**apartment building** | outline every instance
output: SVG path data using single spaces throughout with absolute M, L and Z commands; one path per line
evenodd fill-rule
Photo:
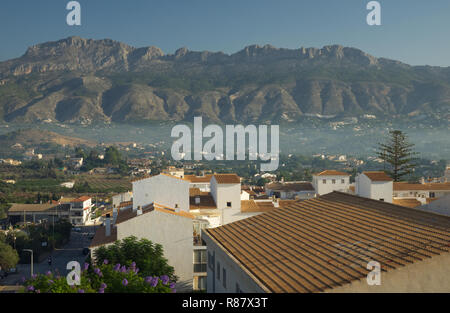
M 350 175 L 344 172 L 333 170 L 326 170 L 319 173 L 313 175 L 313 179 L 312 183 L 314 187 L 316 194 L 323 195 L 334 191 L 349 192 L 350 186 L 350 180 L 349 182 Z
M 393 202 L 393 179 L 386 174 L 385 172 L 381 171 L 367 171 L 357 175 L 355 179 L 355 189 L 356 195 L 360 195 L 359 196 L 391 203 Z

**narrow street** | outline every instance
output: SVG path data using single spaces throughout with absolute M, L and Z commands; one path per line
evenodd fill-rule
M 90 237 L 94 235 L 95 231 L 95 226 L 82 226 L 80 232 L 72 231 L 70 240 L 63 248 L 54 250 L 52 254 L 52 264 L 50 267 L 46 259 L 39 263 L 35 262 L 33 270 L 35 274 L 39 273 L 44 274 L 50 270 L 54 272 L 57 270 L 61 275 L 65 275 L 69 272 L 66 268 L 67 264 L 72 261 L 78 261 L 82 267 L 86 258 L 86 257 L 82 252 L 83 248 L 89 247 L 91 241 Z M 12 286 L 20 285 L 22 277 L 29 278 L 31 274 L 30 264 L 18 264 L 17 268 L 18 272 L 0 280 L 0 292 L 9 292 Z

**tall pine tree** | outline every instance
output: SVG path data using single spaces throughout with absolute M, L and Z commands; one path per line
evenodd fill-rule
M 388 175 L 396 182 L 400 181 L 403 177 L 412 173 L 415 166 L 415 162 L 417 153 L 413 151 L 414 144 L 409 143 L 406 135 L 401 130 L 395 130 L 389 132 L 389 137 L 385 143 L 379 143 L 377 149 L 377 156 L 382 159 L 387 167 L 385 170 Z

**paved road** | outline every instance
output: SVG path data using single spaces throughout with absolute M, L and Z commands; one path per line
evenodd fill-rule
M 85 226 L 81 228 L 81 232 L 76 232 L 72 231 L 70 241 L 63 248 L 53 251 L 52 256 L 52 265 L 48 266 L 47 259 L 40 263 L 34 263 L 34 273 L 40 273 L 44 274 L 49 270 L 54 271 L 58 270 L 61 275 L 66 275 L 69 271 L 65 268 L 70 261 L 77 261 L 83 266 L 86 256 L 82 254 L 83 247 L 89 247 L 91 239 L 88 238 L 95 233 L 95 227 L 91 226 Z M 11 274 L 7 277 L 1 280 L 0 281 L 0 293 L 3 286 L 13 286 L 21 283 L 22 276 L 27 278 L 31 277 L 30 264 L 18 264 L 18 274 Z

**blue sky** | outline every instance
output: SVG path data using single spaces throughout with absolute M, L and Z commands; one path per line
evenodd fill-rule
M 250 44 L 271 44 L 278 47 L 295 48 L 302 47 L 320 47 L 331 44 L 340 44 L 359 48 L 378 57 L 387 57 L 415 65 L 429 65 L 450 66 L 450 0 L 380 0 L 382 11 L 382 26 L 367 26 L 366 20 L 368 0 L 130 0 L 79 0 L 82 8 L 82 25 L 69 27 L 66 23 L 66 5 L 70 0 L 2 0 L 0 6 L 0 61 L 21 56 L 28 46 L 42 42 L 58 40 L 73 35 L 95 39 L 110 38 L 138 47 L 153 45 L 159 47 L 166 53 L 172 53 L 178 48 L 185 46 L 192 50 L 223 51 L 227 53 L 233 53 Z

